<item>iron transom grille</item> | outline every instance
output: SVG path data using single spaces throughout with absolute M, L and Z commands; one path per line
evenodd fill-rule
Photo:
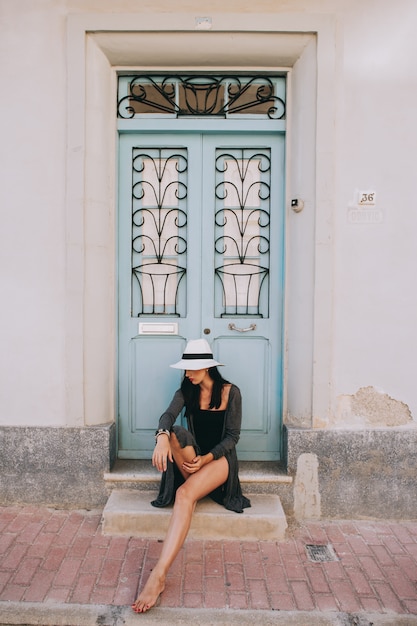
M 136 74 L 134 75 L 119 75 L 118 80 L 118 90 L 117 113 L 119 118 L 128 119 L 145 115 L 169 115 L 173 117 L 208 116 L 226 117 L 251 116 L 273 120 L 284 120 L 286 115 L 285 94 L 285 76 L 268 76 L 260 74 L 251 76 L 213 75 L 187 75 L 189 76 Z

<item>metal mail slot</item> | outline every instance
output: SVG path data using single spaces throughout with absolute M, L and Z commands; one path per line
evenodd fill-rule
M 164 323 L 139 323 L 139 335 L 178 335 L 178 323 L 172 322 L 168 322 Z

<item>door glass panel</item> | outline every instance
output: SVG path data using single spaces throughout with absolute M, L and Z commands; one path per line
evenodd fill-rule
M 269 314 L 270 192 L 270 149 L 240 149 L 216 150 L 216 161 L 215 196 L 216 200 L 215 221 L 215 274 L 216 278 L 215 301 L 216 317 L 254 316 L 267 318 Z
M 186 237 L 187 221 L 187 150 L 174 148 L 133 148 L 132 165 L 132 316 L 167 315 L 186 316 L 186 269 L 187 241 Z

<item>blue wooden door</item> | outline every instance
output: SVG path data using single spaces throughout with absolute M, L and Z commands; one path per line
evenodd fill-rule
M 281 456 L 282 344 L 284 213 L 284 134 L 240 133 L 222 134 L 196 133 L 150 134 L 126 133 L 120 137 L 119 212 L 119 453 L 122 458 L 150 458 L 154 444 L 153 434 L 159 418 L 181 380 L 181 373 L 168 366 L 178 360 L 188 339 L 204 336 L 212 346 L 217 359 L 226 364 L 222 374 L 241 388 L 243 399 L 243 424 L 238 450 L 241 460 L 277 460 Z

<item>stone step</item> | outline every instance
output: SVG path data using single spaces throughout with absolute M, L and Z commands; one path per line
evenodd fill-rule
M 257 462 L 239 461 L 239 476 L 243 492 L 273 494 L 284 496 L 285 491 L 291 488 L 293 478 L 273 462 Z M 111 471 L 104 474 L 105 483 L 109 493 L 114 489 L 137 489 L 141 491 L 153 491 L 158 488 L 161 476 L 159 472 L 151 466 L 151 460 L 132 460 L 118 459 Z
M 209 498 L 204 499 L 197 504 L 188 537 L 193 539 L 230 540 L 270 540 L 279 541 L 284 539 L 287 526 L 286 517 L 278 496 L 271 494 L 247 494 L 253 505 L 241 514 L 229 511 Z M 164 538 L 172 511 L 172 506 L 162 509 L 153 507 L 150 502 L 158 494 L 149 490 L 143 491 L 136 489 L 113 489 L 103 512 L 103 534 L 114 535 L 135 536 L 159 539 Z

